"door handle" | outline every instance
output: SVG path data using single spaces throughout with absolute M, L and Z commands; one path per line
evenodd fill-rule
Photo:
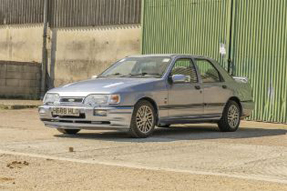
M 227 86 L 225 85 L 222 86 L 223 89 L 227 89 Z
M 200 90 L 202 88 L 198 85 L 196 85 L 195 88 L 196 90 Z

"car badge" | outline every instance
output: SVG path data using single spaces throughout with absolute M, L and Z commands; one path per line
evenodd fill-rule
M 69 102 L 75 102 L 75 99 L 68 99 Z

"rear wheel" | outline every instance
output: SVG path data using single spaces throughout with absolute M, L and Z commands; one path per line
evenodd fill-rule
M 218 123 L 218 128 L 219 126 L 220 131 L 225 132 L 235 132 L 239 127 L 240 123 L 241 111 L 239 105 L 234 101 L 229 101 L 226 105 L 226 106 L 224 110 L 223 115 L 221 119 Z
M 77 134 L 80 130 L 81 129 L 62 129 L 58 128 L 57 130 L 62 133 L 65 134 L 73 135 Z
M 153 133 L 155 126 L 156 119 L 155 110 L 152 104 L 149 102 L 145 100 L 143 100 L 136 104 L 132 117 L 130 128 L 129 132 L 132 137 L 139 138 L 145 138 L 149 136 Z

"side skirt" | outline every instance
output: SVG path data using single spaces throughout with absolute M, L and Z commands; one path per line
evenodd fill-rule
M 160 118 L 159 120 L 159 124 L 179 124 L 196 123 L 216 123 L 221 119 L 222 115 L 223 114 L 214 114 L 210 115 L 204 115 L 192 116 L 178 117 L 164 118 Z

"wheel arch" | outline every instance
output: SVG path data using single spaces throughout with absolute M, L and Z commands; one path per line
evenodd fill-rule
M 141 98 L 137 101 L 135 105 L 139 103 L 141 101 L 145 101 L 143 100 L 150 102 L 154 108 L 155 109 L 156 119 L 156 125 L 158 122 L 159 116 L 158 118 L 159 114 L 159 109 L 157 104 L 154 99 L 153 99 L 149 97 L 143 97 Z
M 240 109 L 240 113 L 242 117 L 243 112 L 243 108 L 241 102 L 239 98 L 235 96 L 234 96 L 230 98 L 229 99 L 227 102 L 232 101 L 234 101 L 239 105 Z

